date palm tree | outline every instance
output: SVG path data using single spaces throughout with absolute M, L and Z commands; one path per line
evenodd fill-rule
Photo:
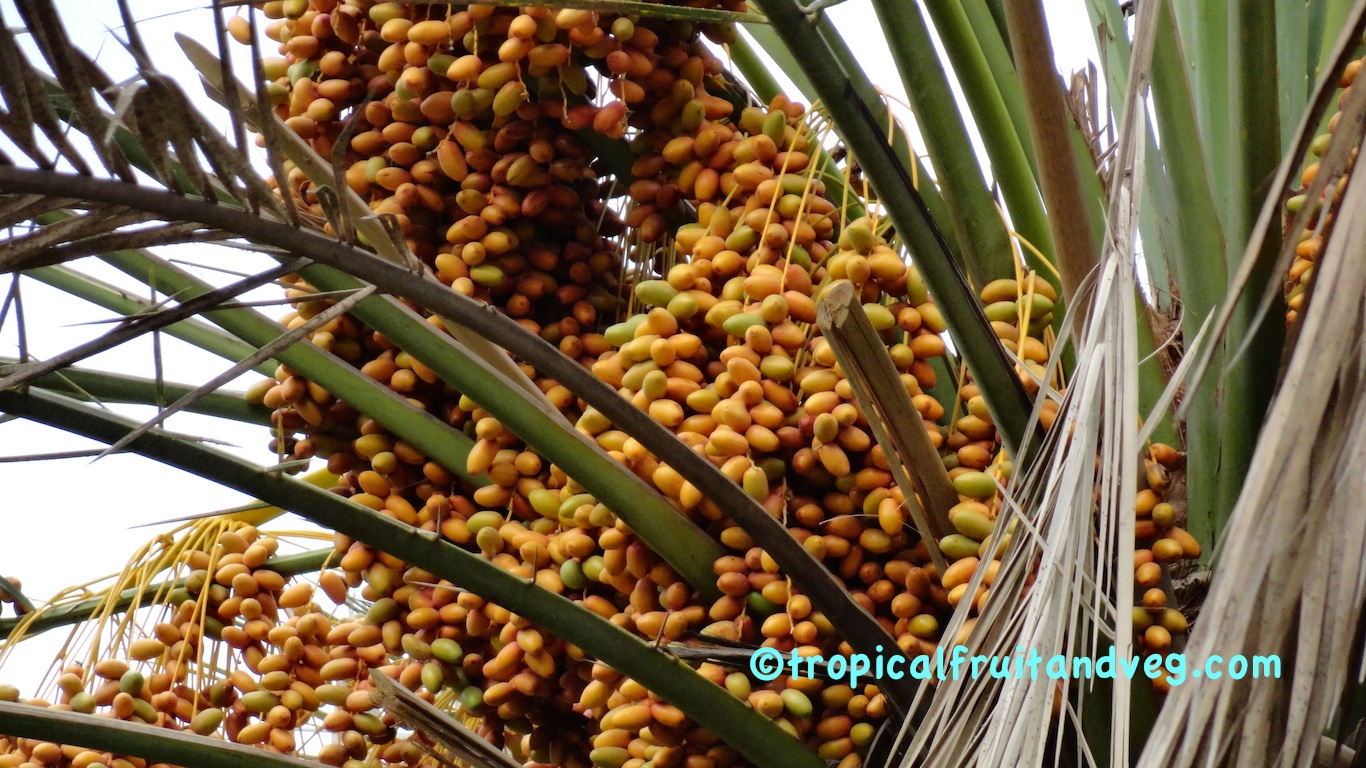
M 0 263 L 14 278 L 0 317 L 26 338 L 52 331 L 25 321 L 20 286 L 35 279 L 112 313 L 110 330 L 49 359 L 0 359 L 0 410 L 191 472 L 260 500 L 246 507 L 177 521 L 97 590 L 70 590 L 41 606 L 4 578 L 6 646 L 62 626 L 72 631 L 44 691 L 0 690 L 0 766 L 404 764 L 631 766 L 1355 765 L 1362 715 L 1366 430 L 1360 337 L 1366 272 L 1361 258 L 1366 192 L 1351 171 L 1366 124 L 1366 95 L 1357 88 L 1366 3 L 1084 2 L 1102 61 L 1064 86 L 1040 0 L 871 0 L 875 37 L 891 51 L 922 146 L 916 145 L 821 0 L 375 2 L 370 0 L 213 1 L 213 38 L 150 39 L 119 0 L 134 74 L 108 72 L 72 43 L 52 2 L 17 0 L 0 25 Z M 984 656 L 1161 658 L 1158 675 L 1059 680 L 1047 674 L 854 681 L 836 656 L 927 662 L 957 646 Z M 228 360 L 224 373 L 188 383 L 86 366 L 85 359 L 147 335 L 172 337 Z M 181 411 L 259 425 L 271 452 L 251 462 L 163 423 Z M 174 43 L 221 112 L 211 116 L 148 53 Z M 322 527 L 333 546 L 289 556 L 279 546 L 308 536 L 270 526 L 287 511 Z M 149 301 L 96 278 L 92 264 L 110 265 L 152 292 Z M 163 255 L 187 244 L 220 276 L 209 281 Z M 109 404 L 156 405 L 144 424 Z M 766 675 L 761 657 L 791 658 L 791 668 Z

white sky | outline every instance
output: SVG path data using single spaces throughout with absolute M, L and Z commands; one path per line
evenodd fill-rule
M 39 603 L 61 589 L 118 571 L 139 546 L 165 527 L 136 529 L 138 525 L 241 505 L 251 499 L 196 477 L 132 455 L 115 455 L 93 463 L 85 459 L 0 464 L 0 575 L 21 578 L 26 594 Z M 45 359 L 105 332 L 108 326 L 79 324 L 108 319 L 109 312 L 27 279 L 21 283 L 31 353 Z M 192 97 L 202 92 L 170 35 L 179 30 L 204 41 L 212 38 L 212 18 L 206 4 L 179 0 L 139 0 L 130 4 L 144 21 L 139 27 L 161 71 L 179 77 Z M 107 31 L 121 26 L 115 0 L 56 0 L 72 37 L 117 76 L 130 72 L 128 57 Z M 868 0 L 848 0 L 829 12 L 851 41 L 860 60 L 880 88 L 905 98 L 890 56 L 879 38 L 856 32 L 876 23 Z M 1095 57 L 1083 0 L 1045 0 L 1060 69 L 1066 75 Z M 265 429 L 182 413 L 167 422 L 171 430 L 208 436 L 235 444 L 230 450 L 264 464 L 272 460 L 265 446 L 269 438 Z M 98 447 L 95 443 L 22 420 L 0 424 L 0 457 Z M 17 683 L 30 696 L 66 633 L 60 629 L 22 645 L 0 673 L 0 681 Z M 163 335 L 163 363 L 167 381 L 197 384 L 227 369 L 227 362 Z M 153 362 L 151 339 L 145 337 L 83 363 L 85 367 L 152 376 Z M 231 261 L 221 259 L 226 250 L 177 250 L 176 257 L 240 268 L 248 256 L 237 253 Z M 145 292 L 139 284 L 89 259 L 80 264 L 88 274 Z M 13 318 L 0 329 L 0 356 L 15 357 L 19 349 Z M 11 0 L 0 0 L 5 22 L 17 27 L 20 19 Z M 115 408 L 133 417 L 149 418 L 154 408 Z M 256 379 L 254 373 L 229 386 L 240 390 Z M 222 276 L 200 269 L 203 279 L 221 283 Z M 9 289 L 8 276 L 0 279 L 0 300 Z M 211 103 L 201 107 L 207 115 L 219 114 Z M 266 308 L 268 315 L 284 314 L 284 308 Z M 275 299 L 273 288 L 258 295 Z

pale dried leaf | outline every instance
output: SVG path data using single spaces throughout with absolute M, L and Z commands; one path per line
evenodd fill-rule
M 1321 734 L 1331 725 L 1350 667 L 1347 652 L 1362 611 L 1362 585 L 1366 578 L 1366 516 L 1342 512 L 1359 509 L 1366 484 L 1366 394 L 1361 373 L 1366 357 L 1360 337 L 1366 320 L 1366 265 L 1358 256 L 1366 246 L 1366 177 L 1349 176 L 1338 224 L 1316 263 L 1316 279 L 1322 287 L 1302 309 L 1303 334 L 1315 343 L 1298 345 L 1290 357 L 1282 385 L 1271 404 L 1244 487 L 1229 521 L 1219 569 L 1186 652 L 1190 668 L 1200 668 L 1211 655 L 1279 656 L 1287 674 L 1278 679 L 1194 681 L 1172 689 L 1139 764 L 1143 768 L 1253 764 L 1301 767 L 1315 763 Z
M 1020 647 L 1043 656 L 1104 656 L 1112 643 L 1117 660 L 1131 656 L 1132 569 L 1135 524 L 1133 502 L 1138 480 L 1137 368 L 1134 239 L 1142 183 L 1143 124 L 1132 116 L 1141 115 L 1158 3 L 1140 9 L 1128 99 L 1131 104 L 1114 156 L 1107 235 L 1098 271 L 1087 277 L 1079 294 L 1090 293 L 1084 323 L 1068 323 L 1058 347 L 1077 329 L 1077 365 L 1059 413 L 1027 475 L 1011 479 L 987 550 L 995 549 L 1009 520 L 1016 526 L 986 603 L 966 641 L 973 654 L 1013 657 Z M 1128 678 L 1116 677 L 1110 701 L 1098 704 L 1101 715 L 1087 713 L 1087 684 L 1025 675 L 1002 680 L 989 677 L 941 682 L 902 766 L 1041 766 L 1050 750 L 1057 761 L 1065 760 L 1060 728 L 1049 744 L 1055 696 L 1062 696 L 1064 717 L 1079 731 L 1083 717 L 1109 716 L 1111 738 L 1108 759 L 1100 760 L 1080 738 L 1071 761 L 1081 765 L 1128 763 Z M 965 625 L 970 601 L 964 600 L 944 630 L 944 637 L 955 637 Z M 969 595 L 980 585 L 984 569 L 980 567 L 966 586 Z M 1036 399 L 1033 419 L 1048 393 L 1045 385 Z

